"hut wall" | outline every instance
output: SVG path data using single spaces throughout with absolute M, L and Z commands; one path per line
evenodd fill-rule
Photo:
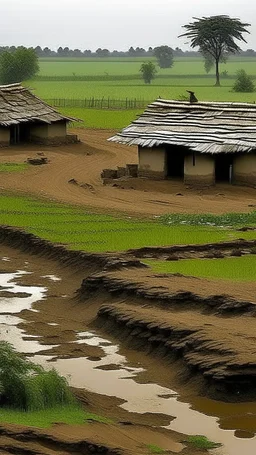
M 186 184 L 199 185 L 213 185 L 215 182 L 215 164 L 213 156 L 209 155 L 197 154 L 193 155 L 192 153 L 185 156 L 184 161 L 184 181 Z
M 0 127 L 0 147 L 2 147 L 9 146 L 10 144 L 10 130 L 11 129 L 7 128 Z
M 249 154 L 245 153 L 241 155 L 235 156 L 233 162 L 233 183 L 241 185 L 251 186 L 256 187 L 256 152 Z
M 34 140 L 48 138 L 48 124 L 32 124 L 30 130 L 30 136 L 32 141 Z
M 165 158 L 166 152 L 164 147 L 157 147 L 153 148 L 143 147 L 139 147 L 138 151 L 139 155 L 138 177 L 147 177 L 153 179 L 165 179 Z
M 74 140 L 68 140 L 67 132 L 66 121 L 62 122 L 55 122 L 51 124 L 39 124 L 31 125 L 30 132 L 30 137 L 31 141 L 47 145 L 57 145 L 68 142 L 70 143 L 77 142 L 77 138 Z
M 48 138 L 66 138 L 67 133 L 66 122 L 56 122 L 49 125 L 48 126 Z

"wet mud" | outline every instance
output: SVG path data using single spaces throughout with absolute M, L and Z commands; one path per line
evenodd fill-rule
M 104 427 L 96 429 L 102 437 L 97 443 L 101 450 L 117 450 L 133 454 L 148 453 L 139 444 L 139 439 L 148 440 L 149 434 L 155 444 L 169 438 L 166 448 L 172 452 L 194 455 L 197 451 L 186 445 L 180 445 L 186 438 L 185 434 L 205 434 L 212 439 L 223 443 L 225 447 L 218 453 L 237 455 L 245 448 L 248 455 L 253 454 L 255 446 L 254 437 L 256 430 L 256 406 L 253 402 L 256 361 L 254 357 L 255 331 L 255 303 L 252 290 L 247 290 L 247 299 L 241 300 L 236 290 L 229 296 L 222 293 L 209 295 L 209 283 L 195 279 L 192 286 L 200 290 L 199 294 L 182 288 L 184 283 L 189 284 L 192 280 L 178 282 L 184 278 L 167 278 L 154 276 L 133 257 L 119 258 L 112 255 L 88 255 L 83 253 L 69 252 L 64 247 L 51 245 L 36 238 L 8 228 L 2 228 L 2 251 L 3 258 L 0 271 L 11 274 L 18 269 L 28 272 L 14 278 L 19 286 L 33 286 L 48 290 L 30 306 L 0 317 L 13 318 L 13 338 L 22 339 L 25 344 L 20 346 L 20 350 L 27 353 L 43 364 L 57 367 L 61 373 L 71 377 L 70 382 L 81 402 L 93 412 L 118 418 L 117 428 L 113 431 L 126 441 L 121 448 Z M 91 451 L 86 445 L 83 452 L 75 445 L 72 450 L 76 453 L 101 453 L 94 445 L 96 436 L 90 425 L 89 442 L 93 442 Z M 18 246 L 23 252 L 5 247 L 4 244 Z M 136 444 L 130 447 L 127 440 L 136 436 Z M 63 453 L 71 451 L 71 445 L 63 447 Z M 8 448 L 7 453 L 17 453 L 17 449 Z M 160 426 L 168 427 L 165 433 L 161 433 Z M 54 439 L 60 426 L 54 428 Z M 20 297 L 20 301 L 26 302 L 27 297 Z M 26 349 L 31 341 L 33 349 Z M 2 322 L 11 325 L 8 318 Z M 80 439 L 83 430 L 77 430 Z M 54 450 L 59 450 L 58 443 Z

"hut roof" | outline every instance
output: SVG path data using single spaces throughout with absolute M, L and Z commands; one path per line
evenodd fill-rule
M 23 87 L 21 84 L 17 83 L 18 84 L 4 85 L 0 86 L 0 125 L 4 126 L 8 126 L 21 123 L 22 122 L 31 122 L 38 121 L 50 124 L 53 122 L 64 120 L 69 121 L 73 121 L 78 120 L 73 118 L 64 116 L 59 113 L 52 107 L 47 104 L 30 92 L 28 88 Z
M 119 133 L 109 139 L 111 141 L 131 145 L 138 145 L 144 147 L 156 147 L 165 144 L 185 146 L 195 151 L 212 154 L 219 153 L 249 152 L 256 149 L 256 104 L 242 103 L 214 102 L 204 102 L 192 103 L 180 101 L 158 99 L 148 106 L 144 113 Z

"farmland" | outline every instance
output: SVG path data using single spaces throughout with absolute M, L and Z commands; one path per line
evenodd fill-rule
M 130 248 L 137 248 L 145 246 L 155 246 L 190 243 L 206 243 L 210 237 L 212 242 L 236 239 L 240 237 L 240 231 L 233 230 L 232 226 L 225 228 L 207 226 L 181 225 L 177 224 L 170 226 L 164 224 L 160 221 L 146 221 L 116 217 L 94 213 L 85 209 L 81 210 L 75 207 L 60 204 L 46 203 L 44 201 L 29 199 L 22 197 L 2 196 L 0 198 L 1 209 L 0 214 L 2 224 L 25 228 L 26 231 L 53 242 L 66 244 L 71 249 L 97 252 L 114 251 L 124 251 Z M 255 237 L 254 232 L 243 232 L 243 237 L 249 240 Z M 251 214 L 252 222 L 255 215 Z
M 237 71 L 243 69 L 254 78 L 256 78 L 255 59 L 234 57 L 229 60 L 226 64 L 222 64 L 220 70 L 222 74 L 221 87 L 215 87 L 214 68 L 207 75 L 204 69 L 204 63 L 202 59 L 181 57 L 176 59 L 172 68 L 168 69 L 158 69 L 157 77 L 149 84 L 144 84 L 139 72 L 140 66 L 144 59 L 136 58 L 132 60 L 127 58 L 112 59 L 47 59 L 40 60 L 40 73 L 34 80 L 26 81 L 26 85 L 32 88 L 36 94 L 46 100 L 61 98 L 66 99 L 81 100 L 93 98 L 98 99 L 112 99 L 119 100 L 132 99 L 143 100 L 145 104 L 159 97 L 169 99 L 180 99 L 186 97 L 186 89 L 194 90 L 199 100 L 231 101 L 254 102 L 256 98 L 253 93 L 234 93 L 232 89 Z M 110 119 L 106 121 L 96 114 L 96 119 L 89 126 L 121 128 L 134 118 L 134 111 L 129 114 L 118 121 L 113 117 L 105 115 Z M 62 112 L 85 119 L 88 115 L 83 111 L 77 112 L 71 107 Z M 140 113 L 142 109 L 137 109 L 135 113 Z

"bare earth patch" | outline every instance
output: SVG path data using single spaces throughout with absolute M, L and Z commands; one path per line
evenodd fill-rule
M 18 179 L 16 174 L 1 173 L 1 189 L 21 192 L 69 203 L 93 208 L 101 211 L 118 212 L 133 214 L 137 216 L 153 215 L 159 215 L 170 212 L 203 213 L 249 212 L 255 204 L 256 189 L 222 185 L 203 190 L 196 190 L 190 189 L 180 182 L 166 181 L 152 182 L 146 179 L 132 179 L 124 182 L 118 187 L 104 186 L 100 177 L 103 168 L 114 168 L 137 162 L 137 148 L 124 146 L 106 141 L 116 131 L 87 129 L 80 129 L 72 131 L 80 136 L 81 144 L 58 147 L 23 146 L 0 149 L 0 163 L 23 163 L 29 157 L 37 157 L 43 152 L 50 162 L 44 166 L 32 166 L 24 172 L 20 172 Z M 76 185 L 69 184 L 73 180 L 80 183 Z

